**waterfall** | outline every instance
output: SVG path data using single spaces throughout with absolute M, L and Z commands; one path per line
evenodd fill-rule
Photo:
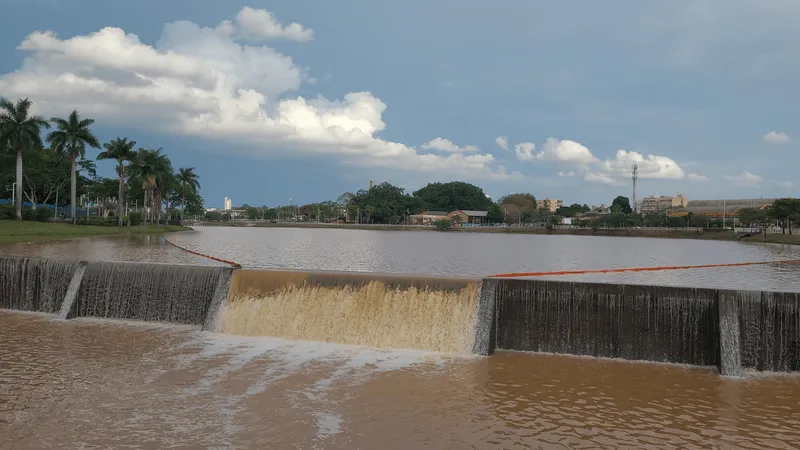
M 0 257 L 0 309 L 7 309 L 53 313 L 58 312 L 75 271 L 79 265 L 79 261 L 32 258 L 8 257 Z
M 89 262 L 73 306 L 68 317 L 93 317 L 165 322 L 203 325 L 222 274 L 230 269 L 224 267 L 184 266 L 178 265 L 112 262 Z

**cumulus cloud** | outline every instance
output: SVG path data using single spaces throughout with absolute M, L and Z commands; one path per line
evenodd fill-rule
M 537 160 L 554 162 L 576 166 L 580 168 L 586 168 L 590 165 L 598 162 L 597 158 L 593 155 L 589 149 L 577 142 L 569 140 L 560 140 L 552 138 L 548 138 L 545 142 L 541 151 L 536 156 Z
M 687 175 L 687 179 L 691 181 L 702 182 L 710 181 L 709 180 L 709 178 L 705 176 L 694 173 L 690 173 Z
M 574 141 L 548 138 L 543 145 L 541 151 L 535 154 L 535 158 L 528 158 L 526 154 L 517 154 L 518 160 L 535 160 L 569 167 L 571 170 L 567 172 L 558 172 L 558 176 L 568 176 L 567 173 L 582 172 L 586 181 L 610 184 L 616 184 L 631 177 L 634 164 L 638 167 L 638 176 L 643 179 L 682 179 L 687 178 L 685 171 L 673 160 L 669 157 L 650 154 L 646 156 L 634 151 L 618 150 L 613 158 L 602 160 L 595 156 L 586 146 Z M 691 179 L 698 181 L 705 177 L 695 174 L 691 174 Z
M 724 176 L 725 179 L 731 181 L 735 186 L 744 187 L 752 187 L 756 188 L 759 187 L 763 177 L 761 177 L 748 171 L 743 171 L 742 173 L 737 175 L 731 176 Z
M 762 140 L 767 143 L 776 144 L 786 143 L 791 142 L 791 138 L 784 132 L 779 132 L 774 130 L 767 133 L 762 136 Z
M 479 151 L 478 146 L 469 145 L 464 147 L 460 147 L 449 140 L 439 137 L 438 137 L 422 145 L 423 149 L 435 150 L 450 153 L 470 153 Z
M 573 177 L 576 175 L 574 171 L 562 172 L 564 171 L 560 171 L 556 174 L 560 177 Z
M 18 70 L 0 76 L 0 91 L 6 96 L 31 97 L 39 114 L 63 115 L 74 108 L 105 123 L 112 123 L 220 142 L 220 150 L 244 152 L 255 157 L 281 152 L 293 155 L 331 155 L 346 163 L 494 179 L 520 177 L 519 172 L 509 173 L 497 163 L 491 154 L 465 154 L 460 152 L 444 155 L 418 152 L 414 147 L 380 138 L 379 133 L 387 127 L 382 118 L 387 106 L 370 92 L 350 92 L 337 101 L 321 97 L 307 98 L 292 94 L 312 78 L 289 57 L 264 44 L 254 44 L 256 40 L 280 38 L 308 41 L 313 32 L 299 24 L 281 25 L 269 11 L 244 7 L 232 21 L 224 21 L 211 29 L 184 20 L 166 24 L 160 39 L 153 44 L 144 43 L 136 35 L 109 26 L 91 34 L 63 39 L 48 31 L 31 33 L 18 47 L 29 54 Z M 462 151 L 476 152 L 478 148 L 466 147 Z
M 495 138 L 495 144 L 501 149 L 505 151 L 508 151 L 509 149 L 507 137 L 502 136 Z
M 522 142 L 514 146 L 514 151 L 516 156 L 518 160 L 523 161 L 529 161 L 534 159 L 535 144 L 530 142 Z
M 584 177 L 585 180 L 590 182 L 606 184 L 611 185 L 617 185 L 622 183 L 618 180 L 613 178 L 607 174 L 598 172 L 588 172 Z
M 313 39 L 313 30 L 305 28 L 296 22 L 285 26 L 281 24 L 271 12 L 263 9 L 256 9 L 249 7 L 243 7 L 236 16 L 236 27 L 231 21 L 223 21 L 217 28 L 232 33 L 238 31 L 241 36 L 252 41 L 259 41 L 275 39 L 286 39 L 301 42 L 306 42 Z

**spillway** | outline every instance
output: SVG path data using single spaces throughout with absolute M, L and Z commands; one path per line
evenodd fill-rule
M 0 308 L 58 314 L 65 318 L 92 317 L 189 324 L 219 333 L 341 343 L 384 348 L 404 348 L 489 355 L 498 350 L 508 350 L 603 357 L 718 367 L 722 375 L 740 375 L 744 369 L 778 372 L 800 371 L 800 296 L 796 293 L 745 291 L 573 282 L 531 279 L 478 279 L 379 274 L 256 270 L 139 263 L 67 261 L 1 257 L 0 262 Z

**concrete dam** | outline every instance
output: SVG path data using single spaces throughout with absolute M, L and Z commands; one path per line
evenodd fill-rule
M 498 350 L 508 350 L 589 356 L 718 367 L 723 375 L 739 376 L 744 369 L 774 372 L 800 372 L 800 293 L 741 291 L 524 279 L 432 277 L 386 274 L 279 271 L 142 263 L 98 262 L 0 257 L 0 309 L 46 313 L 65 320 L 90 317 L 187 324 L 218 333 L 340 343 L 383 348 L 407 348 L 444 352 L 489 355 Z

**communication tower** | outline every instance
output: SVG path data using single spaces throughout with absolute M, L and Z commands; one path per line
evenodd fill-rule
M 631 201 L 632 205 L 631 205 L 634 212 L 638 211 L 637 210 L 636 201 L 636 188 L 638 177 L 638 165 L 634 164 L 632 167 L 632 197 Z

